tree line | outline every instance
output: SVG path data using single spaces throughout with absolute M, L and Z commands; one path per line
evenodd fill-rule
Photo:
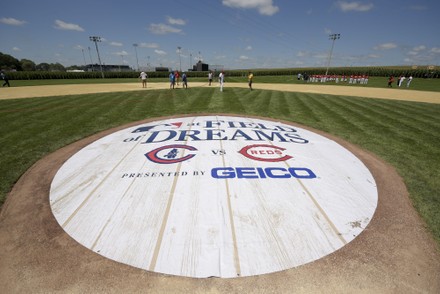
M 79 69 L 78 66 L 65 67 L 59 63 L 41 63 L 37 64 L 31 60 L 27 59 L 23 59 L 19 60 L 13 56 L 0 52 L 0 69 L 7 71 L 63 71 L 71 69 Z
M 4 54 L 0 52 L 0 69 L 12 72 L 9 75 L 11 79 L 43 79 L 100 78 L 101 76 L 99 72 L 70 73 L 65 71 L 77 69 L 84 70 L 84 66 L 74 66 L 65 67 L 59 63 L 44 63 L 36 64 L 32 61 L 28 59 L 23 59 L 19 60 L 8 54 Z M 440 78 L 440 72 L 439 67 L 434 67 L 420 66 L 416 67 L 412 66 L 379 66 L 367 67 L 334 67 L 329 70 L 329 75 L 352 75 L 389 76 L 391 75 L 398 76 L 402 75 L 407 76 L 412 76 L 416 78 Z M 262 76 L 292 75 L 303 74 L 324 74 L 327 68 L 281 68 L 279 69 L 253 69 L 254 74 Z M 118 72 L 106 73 L 106 77 L 119 78 L 127 78 L 138 77 L 138 72 Z M 247 76 L 247 70 L 228 70 L 225 76 Z M 148 72 L 149 77 L 167 77 L 169 72 Z M 207 72 L 188 72 L 189 77 L 206 77 Z

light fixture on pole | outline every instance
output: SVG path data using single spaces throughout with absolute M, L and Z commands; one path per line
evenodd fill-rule
M 179 46 L 176 48 L 178 49 L 179 59 L 179 72 L 183 71 L 181 69 L 181 47 Z
M 101 37 L 97 36 L 91 36 L 89 37 L 90 41 L 91 41 L 95 43 L 96 50 L 97 50 L 98 59 L 100 66 L 100 67 L 102 78 L 104 78 L 104 74 L 103 72 L 102 65 L 100 57 L 97 43 L 100 42 L 101 42 Z
M 327 75 L 329 70 L 330 62 L 331 62 L 332 54 L 334 46 L 335 40 L 340 39 L 340 34 L 330 34 L 329 37 L 329 39 L 333 41 L 332 44 L 331 50 L 330 51 L 328 60 L 327 67 L 325 75 Z
M 134 48 L 135 48 L 135 52 L 137 65 L 137 71 L 139 71 L 139 66 L 138 57 L 137 50 L 138 44 L 134 43 L 136 44 L 133 44 Z

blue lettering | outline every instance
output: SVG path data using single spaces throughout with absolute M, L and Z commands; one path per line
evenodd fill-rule
M 291 167 L 287 169 L 280 167 L 270 167 L 264 168 L 258 167 L 259 168 L 250 167 L 239 167 L 235 168 L 231 167 L 220 167 L 211 169 L 211 177 L 218 179 L 230 179 L 234 178 L 241 179 L 258 179 L 256 178 L 265 179 L 265 178 L 280 179 L 294 178 L 301 179 L 312 179 L 317 177 L 315 173 L 311 170 L 307 168 L 297 167 Z
M 285 168 L 281 168 L 273 167 L 272 168 L 268 167 L 270 168 L 265 168 L 264 170 L 268 177 L 273 178 L 290 178 L 291 176 L 292 175 L 288 173 Z M 279 171 L 282 173 L 279 173 L 275 174 L 274 171 Z
M 271 135 L 268 135 L 263 132 L 264 131 L 258 130 L 254 130 L 255 133 L 260 141 L 264 141 L 265 140 L 261 138 L 263 137 L 269 140 L 270 141 L 275 141 L 275 137 L 278 137 L 280 142 L 287 142 L 287 140 L 283 138 L 283 137 L 280 133 L 276 132 L 271 132 Z
M 237 130 L 234 134 L 230 140 L 236 140 L 236 137 L 242 137 L 246 139 L 244 140 L 248 140 L 252 141 L 253 139 L 242 131 L 241 130 Z
M 200 134 L 200 131 L 196 130 L 187 130 L 189 131 L 183 130 L 180 135 L 177 141 L 186 141 L 186 137 L 189 137 L 193 139 L 191 140 L 197 141 L 201 141 L 199 140 L 201 139 L 196 136 Z
M 224 130 L 207 130 L 207 140 L 227 140 L 227 137 L 222 137 L 221 135 L 226 131 Z M 218 137 L 218 139 L 214 139 L 214 136 Z
M 290 170 L 289 171 L 292 176 L 293 177 L 303 179 L 307 179 L 316 178 L 316 176 L 312 170 L 305 168 L 296 168 L 292 167 L 288 169 Z M 300 174 L 297 173 L 298 171 L 303 172 L 305 172 Z
M 220 179 L 235 178 L 235 173 L 233 168 L 228 167 L 226 168 L 213 168 L 211 171 L 211 176 L 214 178 Z
M 258 178 L 258 175 L 256 175 L 255 170 L 255 168 L 246 168 L 242 167 L 244 168 L 236 168 L 237 176 L 237 178 L 247 178 L 251 179 L 254 178 Z
M 155 131 L 151 133 L 151 134 L 146 141 L 141 143 L 141 144 L 162 142 L 167 141 L 173 138 L 177 135 L 177 133 L 176 131 L 168 130 L 166 131 Z M 161 139 L 158 139 L 156 142 L 155 140 L 158 136 L 159 134 L 166 133 L 166 132 L 170 133 L 165 138 Z

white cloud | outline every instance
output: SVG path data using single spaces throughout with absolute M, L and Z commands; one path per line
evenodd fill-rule
M 167 53 L 165 51 L 156 49 L 157 50 L 154 50 L 155 53 L 159 55 L 167 55 Z
M 375 54 L 370 54 L 366 56 L 369 58 L 379 58 L 382 56 Z
M 21 49 L 17 47 L 13 47 L 12 50 L 17 52 L 20 51 L 21 51 Z
M 83 50 L 84 48 L 84 47 L 80 45 L 76 45 L 74 48 L 74 49 L 79 50 Z
M 431 49 L 430 52 L 438 54 L 440 54 L 440 48 L 436 47 L 435 47 Z
M 84 29 L 78 25 L 76 24 L 71 23 L 67 23 L 63 21 L 59 20 L 55 20 L 55 24 L 54 28 L 62 30 L 67 30 L 80 31 L 80 32 L 84 31 Z
M 248 46 L 244 49 L 247 51 L 249 51 L 253 50 L 252 46 Z
M 181 33 L 182 31 L 183 30 L 164 24 L 150 24 L 149 31 L 153 33 L 153 34 L 157 34 L 162 35 L 170 33 Z
M 327 28 L 324 28 L 325 33 L 327 34 L 331 34 L 332 32 L 332 30 Z
M 324 53 L 318 53 L 312 56 L 315 58 L 320 59 L 326 59 L 328 58 L 328 54 Z
M 241 60 L 249 60 L 250 58 L 248 56 L 242 55 L 238 58 Z
M 110 41 L 109 45 L 118 47 L 122 47 L 123 45 L 123 44 L 119 42 L 113 42 L 115 41 L 111 42 Z
M 18 20 L 14 18 L 2 18 L 0 19 L 0 23 L 1 23 L 9 25 L 19 26 L 23 25 L 27 23 L 26 21 Z
M 396 48 L 398 46 L 394 43 L 390 42 L 388 43 L 384 43 L 374 47 L 373 49 L 378 50 L 387 50 Z
M 159 45 L 156 43 L 141 43 L 137 45 L 142 48 L 152 48 L 154 49 L 159 48 Z
M 426 46 L 422 45 L 416 47 L 415 48 L 414 46 L 413 51 L 419 52 L 420 51 L 422 51 L 426 49 Z
M 182 19 L 176 19 L 169 16 L 167 16 L 167 22 L 172 25 L 182 25 L 180 26 L 186 25 L 186 21 Z
M 129 53 L 124 50 L 123 50 L 119 52 L 114 52 L 113 54 L 121 56 L 127 56 L 128 54 Z
M 366 4 L 360 3 L 362 2 L 357 2 L 337 1 L 336 4 L 337 7 L 344 12 L 352 11 L 365 12 L 369 11 L 370 10 L 374 7 L 374 4 L 370 3 Z
M 256 9 L 258 10 L 260 14 L 269 16 L 273 15 L 279 11 L 279 7 L 273 5 L 273 1 L 271 0 L 222 0 L 222 4 L 229 7 L 234 8 L 252 9 Z
M 299 51 L 296 56 L 299 57 L 305 57 L 309 55 L 309 53 L 305 51 Z

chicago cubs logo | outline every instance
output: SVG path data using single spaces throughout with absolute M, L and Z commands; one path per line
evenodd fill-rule
M 274 162 L 285 161 L 293 157 L 288 155 L 281 156 L 286 149 L 281 147 L 265 144 L 256 144 L 254 145 L 249 145 L 242 148 L 239 153 L 248 158 L 259 161 Z
M 168 146 L 163 146 L 155 149 L 145 154 L 145 155 L 150 161 L 161 164 L 169 164 L 181 162 L 188 160 L 194 157 L 197 154 L 190 154 L 183 156 L 178 157 L 185 154 L 185 150 L 194 151 L 198 150 L 194 147 L 186 145 L 166 145 Z

